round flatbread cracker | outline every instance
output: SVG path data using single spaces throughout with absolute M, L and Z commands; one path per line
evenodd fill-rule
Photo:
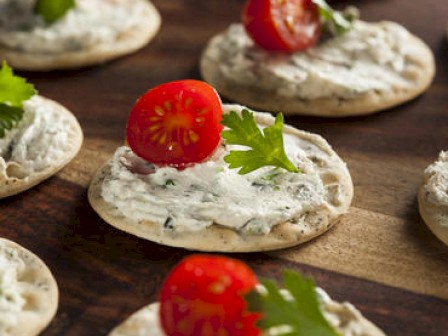
M 357 22 L 366 36 L 349 32 L 339 37 L 326 41 L 307 51 L 290 55 L 266 52 L 256 47 L 244 31 L 241 25 L 232 25 L 225 31 L 211 39 L 203 52 L 200 63 L 200 71 L 203 78 L 213 86 L 224 96 L 233 101 L 261 110 L 275 112 L 280 111 L 285 114 L 294 114 L 333 117 L 340 117 L 370 114 L 396 106 L 414 98 L 426 90 L 431 83 L 435 73 L 435 63 L 433 53 L 423 41 L 395 23 L 389 22 L 371 23 Z M 352 33 L 358 40 L 351 40 Z M 398 57 L 397 51 L 401 52 L 403 56 Z M 386 48 L 381 51 L 380 46 Z
M 159 303 L 153 303 L 142 308 L 133 314 L 121 324 L 112 330 L 109 334 L 109 336 L 136 336 L 140 335 L 155 336 L 165 336 L 162 329 L 159 319 L 158 313 L 159 309 Z
M 142 238 L 165 245 L 185 248 L 192 250 L 222 252 L 248 252 L 280 249 L 298 245 L 322 234 L 331 228 L 339 216 L 347 212 L 353 196 L 353 187 L 351 177 L 345 163 L 341 159 L 321 136 L 298 130 L 285 124 L 284 132 L 300 139 L 301 147 L 307 156 L 307 161 L 323 184 L 323 194 L 324 204 L 319 205 L 304 213 L 297 219 L 283 222 L 274 226 L 268 234 L 245 233 L 215 224 L 196 231 L 175 231 L 149 220 L 134 220 L 126 216 L 113 204 L 106 201 L 102 195 L 103 182 L 110 177 L 111 161 L 99 170 L 94 177 L 89 188 L 88 195 L 91 205 L 106 222 L 119 229 Z M 275 120 L 270 114 L 254 112 L 257 123 L 264 125 L 271 125 Z M 244 108 L 239 105 L 227 105 L 224 109 L 239 112 Z M 226 211 L 231 212 L 232 208 Z
M 54 117 L 57 117 L 63 120 L 67 139 L 64 147 L 58 156 L 51 162 L 47 166 L 41 167 L 42 169 L 28 173 L 24 169 L 23 164 L 8 160 L 6 162 L 0 156 L 0 199 L 17 194 L 34 186 L 58 172 L 74 158 L 80 150 L 83 140 L 83 132 L 77 120 L 71 112 L 55 101 L 39 96 L 32 98 L 37 100 L 39 105 L 50 113 L 54 113 Z
M 2 301 L 2 294 L 8 295 L 8 300 L 6 305 L 0 303 L 0 333 L 3 336 L 32 336 L 37 335 L 48 325 L 55 315 L 58 307 L 59 294 L 57 284 L 51 272 L 42 260 L 28 250 L 17 244 L 6 239 L 0 238 L 0 280 L 0 302 Z
M 322 306 L 323 312 L 330 324 L 334 327 L 344 336 L 384 336 L 385 334 L 376 326 L 362 315 L 360 311 L 355 308 L 352 304 L 346 302 L 340 303 L 331 300 L 326 293 L 321 290 L 327 298 Z M 153 303 L 139 310 L 110 332 L 108 336 L 138 336 L 142 335 L 153 336 L 165 336 L 159 321 L 159 303 Z
M 448 151 L 442 151 L 439 156 L 438 160 L 432 164 L 425 170 L 423 183 L 419 190 L 418 196 L 419 210 L 424 221 L 433 233 L 444 243 L 448 246 Z
M 46 71 L 58 69 L 72 69 L 94 65 L 103 63 L 137 51 L 146 45 L 157 33 L 161 24 L 161 18 L 159 13 L 155 6 L 148 0 L 131 0 L 142 5 L 142 10 L 133 19 L 135 22 L 132 27 L 119 33 L 116 40 L 112 42 L 99 43 L 87 49 L 52 52 L 40 52 L 24 51 L 0 45 L 0 59 L 5 60 L 14 68 L 19 70 L 36 71 Z M 130 0 L 105 0 L 114 3 L 117 11 L 124 11 Z M 53 43 L 58 43 L 57 38 Z

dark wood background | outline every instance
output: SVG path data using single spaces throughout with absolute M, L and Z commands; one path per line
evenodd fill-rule
M 435 160 L 440 150 L 448 150 L 448 45 L 446 35 L 448 20 L 448 2 L 444 0 L 411 1 L 407 0 L 360 0 L 356 1 L 335 1 L 338 8 L 350 3 L 359 6 L 363 18 L 368 21 L 391 20 L 399 22 L 428 43 L 436 56 L 437 74 L 431 88 L 421 97 L 399 107 L 371 116 L 334 120 L 306 117 L 289 117 L 286 121 L 300 128 L 322 134 L 347 162 L 355 184 L 355 199 L 349 213 L 327 234 L 305 245 L 279 252 L 232 255 L 249 263 L 260 277 L 279 277 L 283 268 L 297 269 L 311 276 L 336 299 L 350 301 L 389 335 L 448 335 L 448 249 L 434 237 L 421 220 L 417 209 L 416 192 L 421 182 L 423 169 Z M 42 95 L 55 99 L 70 109 L 78 118 L 85 134 L 85 141 L 79 156 L 59 174 L 29 191 L 0 202 L 0 236 L 14 240 L 38 254 L 52 269 L 60 287 L 60 305 L 56 318 L 42 335 L 105 335 L 126 317 L 144 305 L 156 300 L 162 281 L 171 267 L 190 252 L 158 245 L 120 232 L 103 222 L 90 207 L 86 195 L 86 189 L 95 170 L 110 157 L 116 147 L 123 143 L 125 123 L 131 106 L 147 89 L 163 82 L 186 78 L 199 78 L 198 59 L 207 40 L 232 22 L 239 21 L 243 0 L 153 0 L 163 18 L 161 30 L 152 43 L 138 53 L 104 65 L 75 71 L 24 74 L 34 82 Z

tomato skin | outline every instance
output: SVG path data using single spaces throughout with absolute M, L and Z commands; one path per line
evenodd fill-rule
M 246 31 L 256 44 L 264 49 L 271 51 L 275 51 L 290 52 L 303 50 L 311 47 L 316 44 L 321 32 L 321 26 L 318 8 L 311 0 L 248 0 L 244 8 L 242 18 Z
M 186 258 L 174 268 L 166 280 L 161 293 L 160 302 L 160 317 L 162 326 L 167 336 L 229 335 L 236 336 L 256 336 L 261 335 L 260 331 L 254 324 L 262 316 L 258 313 L 247 313 L 247 304 L 242 296 L 253 289 L 257 283 L 256 275 L 243 263 L 237 260 L 221 256 L 193 255 Z
M 220 123 L 223 109 L 218 93 L 207 83 L 196 80 L 181 80 L 163 84 L 151 89 L 141 97 L 131 111 L 126 128 L 126 138 L 127 142 L 135 154 L 150 162 L 159 165 L 168 165 L 176 167 L 184 167 L 207 159 L 218 146 L 221 140 L 220 133 L 223 127 Z

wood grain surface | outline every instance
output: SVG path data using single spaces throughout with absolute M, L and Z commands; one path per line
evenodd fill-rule
M 279 277 L 283 268 L 297 269 L 311 276 L 337 300 L 350 301 L 389 335 L 448 335 L 448 247 L 439 242 L 424 225 L 417 210 L 416 192 L 421 182 L 424 168 L 436 159 L 439 151 L 448 149 L 448 45 L 446 35 L 448 20 L 448 2 L 444 0 L 411 1 L 407 0 L 334 1 L 339 8 L 351 3 L 359 7 L 363 18 L 368 21 L 389 20 L 397 21 L 428 43 L 436 56 L 437 72 L 433 85 L 424 95 L 402 106 L 371 116 L 334 120 L 306 117 L 289 117 L 286 121 L 294 126 L 323 135 L 348 164 L 355 186 L 355 196 L 352 208 L 330 232 L 302 246 L 278 252 L 232 255 L 249 263 L 260 277 Z M 167 81 L 185 78 L 199 78 L 198 59 L 207 40 L 233 22 L 238 21 L 244 0 L 153 0 L 163 16 L 162 29 L 153 42 L 140 52 L 104 65 L 75 71 L 43 73 L 25 73 L 44 96 L 57 100 L 76 114 L 85 133 L 85 141 L 79 156 L 61 172 L 44 183 L 22 194 L 0 201 L 0 236 L 16 241 L 39 255 L 53 271 L 60 287 L 61 299 L 57 316 L 42 335 L 106 335 L 113 327 L 142 306 L 156 300 L 162 282 L 169 269 L 190 252 L 162 246 L 119 232 L 102 221 L 87 203 L 86 189 L 95 170 L 123 143 L 125 123 L 131 106 L 148 88 Z

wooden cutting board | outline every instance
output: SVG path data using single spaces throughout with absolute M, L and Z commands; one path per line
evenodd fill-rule
M 349 212 L 330 233 L 300 248 L 274 253 L 278 257 L 305 263 L 322 268 L 347 274 L 423 294 L 436 296 L 448 300 L 448 248 L 436 239 L 421 220 L 417 207 L 416 193 L 421 180 L 421 172 L 426 163 L 416 160 L 411 167 L 407 167 L 392 157 L 385 155 L 380 156 L 359 154 L 347 154 L 347 160 L 354 173 L 354 180 L 356 198 Z

